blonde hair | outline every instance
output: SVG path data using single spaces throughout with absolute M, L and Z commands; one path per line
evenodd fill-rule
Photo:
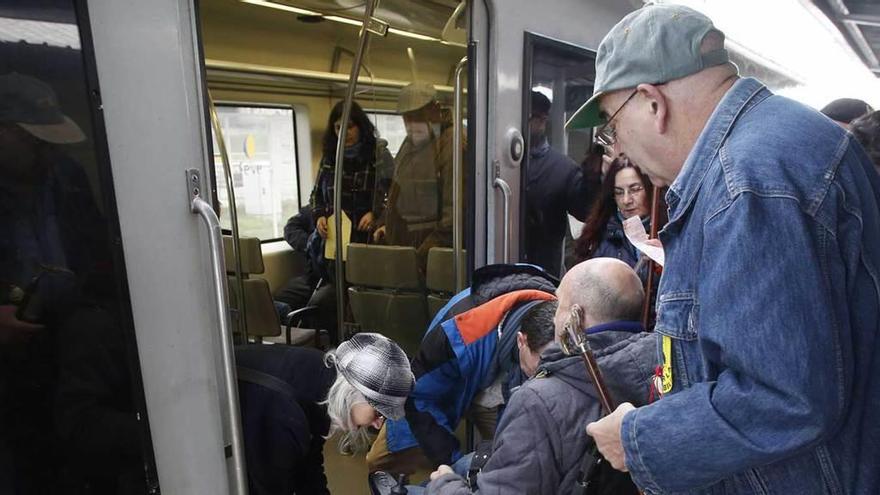
M 366 398 L 337 370 L 337 374 L 334 382 L 329 390 L 326 400 L 320 403 L 327 406 L 327 411 L 331 421 L 330 429 L 325 439 L 339 432 L 338 448 L 340 453 L 348 455 L 366 451 L 371 443 L 367 427 L 355 425 L 352 416 L 352 408 L 358 403 L 367 403 Z M 325 366 L 336 367 L 336 358 L 334 350 L 325 355 Z

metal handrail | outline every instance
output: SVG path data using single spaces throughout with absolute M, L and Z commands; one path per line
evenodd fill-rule
M 219 149 L 224 170 L 224 174 L 229 202 L 229 207 L 232 230 L 232 246 L 235 265 L 236 291 L 238 314 L 236 322 L 244 342 L 248 343 L 247 314 L 246 303 L 244 295 L 244 290 L 240 240 L 236 200 L 230 162 L 223 131 L 212 95 L 209 90 L 208 99 L 211 122 Z
M 510 203 L 512 192 L 508 183 L 500 177 L 496 177 L 493 183 L 493 187 L 501 189 L 504 198 L 503 207 L 503 215 L 504 219 L 503 228 L 503 263 L 510 263 Z
M 347 132 L 354 95 L 356 89 L 360 71 L 370 34 L 368 27 L 378 0 L 368 0 L 365 4 L 365 9 L 359 41 L 354 60 L 351 67 L 351 72 L 342 114 L 340 121 L 340 134 L 337 138 L 337 144 L 334 171 L 334 197 L 335 249 L 335 269 L 337 320 L 337 342 L 342 342 L 345 337 L 344 323 L 345 293 L 345 276 L 343 272 L 342 219 L 343 212 L 341 204 L 342 186 L 342 178 L 344 166 L 345 132 Z
M 461 205 L 463 169 L 462 130 L 462 77 L 463 70 L 467 63 L 467 57 L 463 57 L 456 66 L 454 74 L 453 133 L 453 229 L 453 266 L 455 286 L 455 294 L 464 289 L 464 276 L 462 259 L 462 233 L 463 213 Z
M 202 198 L 200 174 L 197 169 L 188 169 L 186 173 L 187 177 L 187 184 L 191 201 L 190 206 L 191 212 L 200 216 L 208 228 L 211 261 L 216 301 L 216 311 L 219 321 L 222 369 L 227 403 L 232 455 L 234 487 L 235 495 L 248 495 L 247 478 L 242 427 L 241 423 L 231 327 L 230 329 L 226 283 L 226 275 L 222 236 L 219 219 L 210 204 Z

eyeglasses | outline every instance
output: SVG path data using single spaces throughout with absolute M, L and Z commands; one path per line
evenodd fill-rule
M 626 188 L 614 188 L 613 194 L 615 198 L 619 199 L 624 197 L 628 193 L 632 196 L 642 193 L 645 189 L 643 185 L 639 184 L 633 184 Z
M 638 89 L 634 90 L 620 106 L 610 117 L 606 119 L 606 123 L 596 130 L 595 141 L 607 148 L 611 148 L 616 142 L 616 132 L 614 127 L 612 124 L 613 119 L 617 116 L 628 102 L 638 93 Z

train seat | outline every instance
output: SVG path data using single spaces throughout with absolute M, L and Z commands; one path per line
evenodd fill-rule
M 248 337 L 265 338 L 279 337 L 287 328 L 282 324 L 276 310 L 268 281 L 262 278 L 250 276 L 260 274 L 265 271 L 260 240 L 255 237 L 240 237 L 242 279 Z M 230 297 L 230 306 L 237 311 L 238 307 L 235 273 L 236 269 L 231 236 L 223 236 Z M 292 327 L 290 331 L 290 345 L 312 345 L 316 343 L 316 330 Z
M 455 292 L 455 280 L 453 270 L 453 251 L 451 248 L 435 247 L 429 250 L 427 263 L 426 278 L 426 287 L 428 291 L 427 300 L 429 314 L 429 318 L 433 319 L 436 314 L 451 298 Z
M 423 283 L 420 276 L 416 249 L 409 246 L 379 246 L 353 243 L 349 245 L 348 258 L 346 265 L 346 278 L 350 286 L 348 291 L 352 314 L 362 330 L 379 332 L 394 340 L 411 356 L 417 351 L 428 322 L 428 312 Z

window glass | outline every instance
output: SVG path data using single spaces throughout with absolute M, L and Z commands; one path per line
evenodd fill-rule
M 406 132 L 402 116 L 396 114 L 382 113 L 372 113 L 368 112 L 369 119 L 373 122 L 380 137 L 388 142 L 388 151 L 395 157 L 406 136 Z
M 580 232 L 579 221 L 585 218 L 594 199 L 587 194 L 591 190 L 585 178 L 574 185 L 557 182 L 554 178 L 567 173 L 584 160 L 591 141 L 591 132 L 587 131 L 566 132 L 564 123 L 592 93 L 595 74 L 593 53 L 578 47 L 528 33 L 525 53 L 527 82 L 524 86 L 524 132 L 528 151 L 522 160 L 523 182 L 525 193 L 521 196 L 522 216 L 521 256 L 524 261 L 541 266 L 554 275 L 563 276 L 566 268 L 572 266 L 574 257 L 565 255 L 572 245 L 570 231 Z M 574 193 L 579 199 L 571 201 Z
M 298 211 L 299 195 L 295 142 L 294 111 L 290 108 L 280 108 L 249 106 L 218 105 L 217 110 L 224 136 L 231 166 L 240 235 L 257 237 L 263 241 L 281 239 L 286 220 Z M 231 229 L 230 197 L 227 190 L 222 158 L 212 128 L 212 138 L 218 197 L 221 207 L 221 227 Z
M 96 85 L 95 63 L 82 22 L 74 0 L 45 0 L 38 2 L 5 2 L 0 12 L 0 264 L 0 494 L 44 494 L 48 493 L 133 495 L 158 492 L 126 278 L 106 140 L 99 110 L 100 90 Z

